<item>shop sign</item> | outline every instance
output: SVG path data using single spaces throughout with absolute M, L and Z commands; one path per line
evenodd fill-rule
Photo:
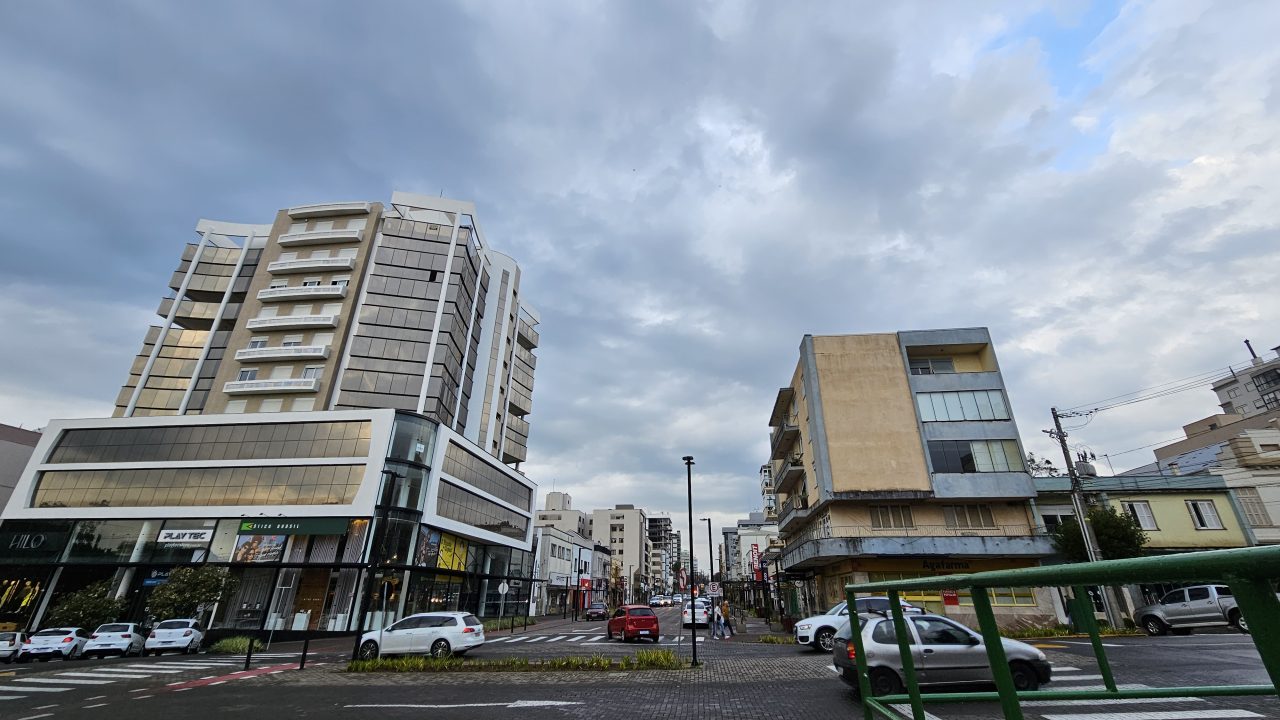
M 755 543 L 751 544 L 750 557 L 750 562 L 753 569 L 754 576 L 754 580 L 759 581 L 763 580 L 761 569 L 761 560 L 760 556 L 759 545 Z
M 444 569 L 462 571 L 466 568 L 468 546 L 466 541 L 448 533 L 441 533 L 439 550 L 438 567 Z
M 152 569 L 149 573 L 148 577 L 144 578 L 142 583 L 143 587 L 155 587 L 167 583 L 169 579 L 171 571 L 170 569 Z
M 61 531 L 37 531 L 33 532 L 15 531 L 0 533 L 0 548 L 4 548 L 10 557 L 17 558 L 40 559 L 57 555 L 65 545 L 69 534 Z
M 954 589 L 945 589 L 940 592 L 944 606 L 960 606 L 958 591 Z
M 275 519 L 245 520 L 241 521 L 237 534 L 242 536 L 251 535 L 342 535 L 347 533 L 349 521 L 344 518 L 299 518 L 297 519 Z
M 284 535 L 242 535 L 237 538 L 237 543 L 232 554 L 231 561 L 241 563 L 263 563 L 278 562 L 283 556 L 284 550 L 288 536 Z
M 214 529 L 165 529 L 160 531 L 156 542 L 167 544 L 186 545 L 195 545 L 206 544 L 212 540 L 214 533 Z

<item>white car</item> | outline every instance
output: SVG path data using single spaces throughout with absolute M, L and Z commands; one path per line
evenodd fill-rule
M 840 602 L 822 615 L 813 616 L 799 621 L 794 628 L 795 640 L 797 644 L 810 646 L 822 652 L 831 652 L 836 632 L 848 619 L 847 602 Z M 883 614 L 889 612 L 889 600 L 884 597 L 860 597 L 855 600 L 858 612 L 863 613 L 869 612 Z M 904 614 L 922 614 L 924 610 L 899 599 L 900 606 Z
M 14 662 L 17 658 L 27 637 L 25 633 L 19 632 L 0 632 L 0 661 L 7 663 Z
M 84 647 L 82 653 L 85 657 L 102 656 L 116 654 L 126 657 L 132 655 L 142 656 L 145 640 L 143 630 L 139 625 L 131 623 L 112 623 L 99 626 L 93 633 Z
M 81 657 L 83 649 L 89 638 L 89 633 L 82 628 L 74 627 L 42 629 L 30 636 L 17 657 L 18 662 L 25 662 L 35 658 L 44 661 L 57 657 L 65 660 L 71 660 Z
M 706 601 L 699 599 L 692 602 L 686 602 L 683 607 L 682 614 L 682 626 L 692 628 L 698 625 L 706 626 L 709 625 L 709 606 Z
M 173 651 L 187 653 L 195 653 L 199 652 L 204 636 L 203 630 L 195 619 L 173 619 L 159 622 L 150 633 L 144 643 L 143 654 L 153 653 L 159 655 L 166 651 Z
M 445 657 L 464 654 L 468 651 L 484 644 L 485 639 L 483 623 L 473 614 L 465 612 L 428 612 L 409 616 L 381 630 L 369 631 L 362 636 L 358 654 L 360 659 L 372 659 L 389 655 L 428 654 L 434 657 Z

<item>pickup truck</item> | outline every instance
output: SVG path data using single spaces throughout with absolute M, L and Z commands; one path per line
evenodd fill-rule
M 1222 585 L 1200 585 L 1177 589 L 1165 594 L 1158 603 L 1137 608 L 1133 615 L 1135 622 L 1150 636 L 1160 636 L 1171 632 L 1181 635 L 1189 634 L 1194 627 L 1232 626 L 1248 634 L 1248 625 L 1237 607 L 1229 587 Z

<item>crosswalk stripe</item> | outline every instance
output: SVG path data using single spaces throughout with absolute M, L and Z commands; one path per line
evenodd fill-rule
M 1206 709 L 1192 712 L 1174 711 L 1150 711 L 1119 713 L 1105 713 L 1065 714 L 1045 715 L 1045 720 L 1216 720 L 1240 718 L 1260 718 L 1265 716 L 1246 710 L 1225 709 L 1221 710 Z
M 904 718 L 911 716 L 912 710 L 910 704 L 897 704 L 890 706 L 895 708 Z M 943 720 L 935 715 L 926 711 L 924 714 L 926 719 L 927 720 Z
M 568 639 L 567 642 L 574 642 L 582 640 L 586 636 L 584 636 L 578 635 L 580 636 L 575 636 Z
M 111 684 L 114 680 L 104 679 L 98 680 L 76 679 L 67 679 L 63 680 L 44 678 L 18 678 L 13 682 L 26 683 L 34 683 L 56 685 L 68 684 L 75 685 L 96 685 Z
M 123 674 L 117 673 L 103 674 L 96 672 L 68 672 L 66 673 L 59 673 L 57 677 L 87 678 L 108 680 L 121 679 L 144 679 L 151 676 L 144 674 Z
M 507 642 L 513 643 L 526 641 L 529 640 L 529 636 L 516 636 L 508 639 Z
M 1067 677 L 1057 678 L 1053 678 L 1053 683 L 1066 682 L 1094 681 L 1103 679 L 1103 675 L 1072 675 Z
M 124 675 L 137 675 L 146 676 L 145 670 L 137 669 L 124 669 L 102 668 L 89 671 L 98 674 L 104 674 L 113 675 L 117 674 Z
M 606 635 L 597 635 L 590 640 L 590 642 L 596 642 L 600 640 L 605 639 Z
M 24 686 L 22 687 L 8 686 L 3 688 L 4 691 L 28 693 L 31 692 L 64 692 L 73 689 L 69 687 L 46 687 Z
M 1165 697 L 1163 698 L 1111 698 L 1103 700 L 1056 700 L 1022 701 L 1021 706 L 1026 707 L 1071 706 L 1097 706 L 1101 704 L 1108 705 L 1158 703 L 1204 702 L 1204 698 L 1192 697 Z
M 0 701 L 8 700 L 12 700 L 23 699 L 23 696 L 12 696 L 0 695 Z
M 1055 672 L 1079 672 L 1081 668 L 1072 667 L 1068 667 L 1052 666 L 1052 670 Z
M 548 642 L 554 642 L 565 639 L 568 636 L 564 635 L 560 635 L 550 639 Z
M 158 667 L 151 665 L 129 665 L 128 668 L 146 669 L 151 672 L 165 674 L 180 673 L 184 671 L 178 668 Z
M 534 636 L 529 638 L 528 643 L 535 643 L 547 639 L 547 636 Z

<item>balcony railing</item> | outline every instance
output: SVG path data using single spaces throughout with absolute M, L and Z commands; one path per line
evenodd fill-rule
M 306 328 L 327 328 L 336 327 L 338 320 L 338 315 L 294 315 L 252 318 L 246 324 L 247 328 L 253 330 L 276 330 Z
M 791 493 L 797 486 L 804 481 L 805 472 L 801 457 L 793 457 L 788 459 L 782 469 L 777 473 L 773 491 L 780 493 Z
M 517 338 L 524 347 L 531 350 L 539 346 L 540 338 L 539 334 L 526 322 L 522 319 L 518 319 Z
M 264 288 L 257 293 L 257 298 L 263 302 L 270 302 L 286 300 L 307 299 L 322 299 L 345 298 L 347 289 L 345 285 L 338 285 L 330 284 L 325 285 Z
M 248 361 L 308 359 L 327 359 L 329 352 L 329 346 L 315 345 L 313 346 L 293 346 L 246 348 L 238 350 L 235 355 L 235 360 Z
M 789 547 L 811 540 L 838 537 L 993 537 L 1044 536 L 1045 532 L 1043 528 L 1017 524 L 1011 525 L 998 525 L 982 528 L 959 528 L 942 525 L 915 525 L 911 527 L 876 527 L 865 525 L 844 525 L 824 526 L 816 524 L 799 533 L 789 534 L 784 540 Z M 780 517 L 785 517 L 785 505 Z
M 354 268 L 355 259 L 351 257 L 332 257 L 328 258 L 313 258 L 275 261 L 268 264 L 268 271 L 274 274 L 285 274 L 318 271 L 349 270 Z
M 281 246 L 290 247 L 322 244 L 359 242 L 363 231 L 358 229 L 298 232 L 281 235 L 278 241 Z
M 808 508 L 808 504 L 807 497 L 798 495 L 790 497 L 783 503 L 779 514 L 782 518 L 797 510 L 803 510 Z
M 294 378 L 292 379 L 272 379 L 233 381 L 225 383 L 224 392 L 231 394 L 273 393 L 312 392 L 318 391 L 320 379 L 316 378 Z
M 776 460 L 785 457 L 799 436 L 799 428 L 795 425 L 787 424 L 775 429 L 771 434 L 771 459 Z
M 296 219 L 303 219 L 317 217 L 344 215 L 366 214 L 371 211 L 371 202 L 341 202 L 339 203 L 332 203 L 314 204 L 294 207 L 286 210 L 290 217 Z

